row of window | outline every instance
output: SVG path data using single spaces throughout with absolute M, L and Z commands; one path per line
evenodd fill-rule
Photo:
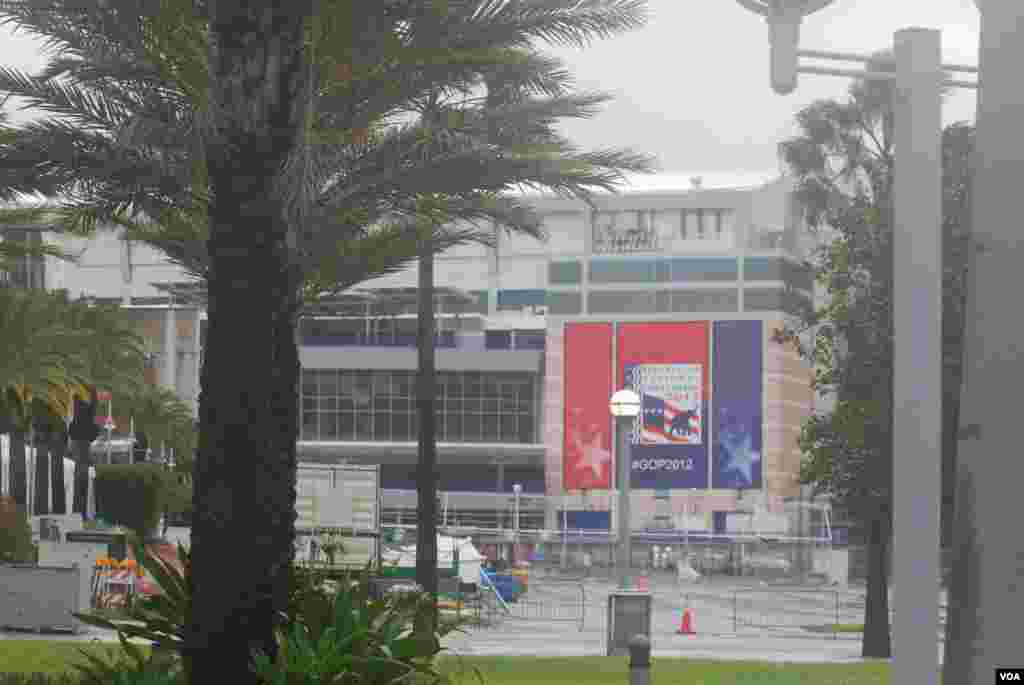
M 416 376 L 414 371 L 380 370 L 368 371 L 337 369 L 307 369 L 302 372 L 301 391 L 303 397 L 323 398 L 331 397 L 369 403 L 373 399 L 384 397 L 416 399 Z M 437 373 L 437 396 L 458 399 L 491 399 L 514 400 L 534 397 L 534 374 L 511 372 L 444 372 Z
M 662 239 L 669 239 L 677 236 L 685 240 L 710 240 L 719 241 L 731 239 L 734 231 L 735 213 L 728 209 L 674 209 L 663 210 L 596 211 L 591 214 L 594 253 L 623 253 L 658 249 Z
M 592 290 L 588 293 L 585 312 L 592 314 L 655 313 L 718 313 L 739 311 L 739 292 L 737 288 L 723 289 L 677 290 Z M 809 300 L 805 295 L 777 288 L 743 288 L 744 311 L 790 311 Z M 563 316 L 584 314 L 584 298 L 581 292 L 548 292 L 547 301 L 548 314 Z
M 588 281 L 595 284 L 628 283 L 735 281 L 739 278 L 739 260 L 735 257 L 631 257 L 627 258 L 596 258 L 589 261 Z M 800 289 L 811 290 L 813 275 L 809 269 L 790 260 L 774 257 L 751 256 L 743 259 L 743 277 L 745 281 L 785 281 Z M 582 267 L 580 260 L 555 261 L 548 265 L 548 283 L 555 285 L 569 285 L 581 283 Z
M 402 371 L 303 370 L 301 391 L 303 440 L 412 441 L 417 435 L 415 372 Z M 523 373 L 439 372 L 437 380 L 436 400 L 438 439 L 448 442 L 484 442 L 535 443 L 537 405 L 534 374 Z
M 326 412 L 302 411 L 302 440 L 385 442 L 412 442 L 418 438 L 418 422 L 415 412 L 401 412 L 397 411 L 365 413 L 351 412 Z M 437 439 L 442 442 L 509 443 L 530 444 L 535 442 L 536 424 L 534 416 L 525 414 L 473 413 L 451 413 L 439 410 L 437 418 Z

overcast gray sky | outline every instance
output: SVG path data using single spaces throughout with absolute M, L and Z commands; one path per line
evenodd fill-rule
M 745 179 L 777 173 L 776 144 L 794 133 L 793 114 L 817 98 L 841 97 L 850 82 L 841 78 L 801 75 L 798 89 L 789 96 L 775 96 L 768 83 L 768 28 L 763 19 L 742 8 L 735 0 L 649 0 L 650 20 L 645 27 L 617 38 L 597 42 L 584 49 L 555 49 L 575 73 L 581 89 L 607 91 L 617 98 L 598 116 L 590 121 L 569 122 L 564 129 L 582 148 L 627 147 L 657 156 L 662 169 L 671 176 L 704 173 L 710 186 L 717 179 Z M 944 61 L 972 65 L 977 64 L 978 14 L 973 0 L 835 0 L 833 5 L 805 20 L 801 40 L 802 48 L 868 53 L 891 46 L 893 31 L 914 25 L 942 29 Z M 0 26 L 0 64 L 32 71 L 43 63 L 37 43 Z M 974 120 L 975 91 L 959 90 L 947 99 L 944 112 L 946 122 Z

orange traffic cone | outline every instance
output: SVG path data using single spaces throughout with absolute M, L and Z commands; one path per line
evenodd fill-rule
M 676 634 L 688 635 L 692 635 L 696 634 L 693 628 L 692 614 L 690 609 L 686 608 L 683 613 L 680 626 Z

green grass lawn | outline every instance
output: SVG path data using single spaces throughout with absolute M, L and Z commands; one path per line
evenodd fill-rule
M 889 685 L 889 665 L 884 663 L 852 664 L 782 665 L 753 662 L 726 662 L 660 658 L 652 664 L 652 683 L 659 685 L 859 685 Z M 473 666 L 479 669 L 486 685 L 610 684 L 623 685 L 628 683 L 626 657 L 468 657 L 448 656 L 443 659 L 442 668 L 453 675 L 457 685 L 472 685 L 479 682 L 472 671 Z M 105 650 L 119 651 L 119 645 L 81 642 L 34 640 L 0 640 L 0 671 L 27 673 L 37 672 L 54 673 L 71 671 L 70 663 L 84 661 L 76 649 L 80 648 L 95 653 Z
M 660 658 L 652 661 L 651 682 L 657 685 L 811 685 L 888 685 L 890 666 L 883 663 L 855 664 L 814 664 L 808 665 L 713 661 Z M 628 683 L 626 657 L 568 657 L 558 658 L 536 657 L 452 657 L 444 661 L 445 670 L 456 674 L 459 685 L 468 685 L 479 682 L 470 670 L 474 666 L 480 669 L 485 685 L 564 685 L 571 683 L 622 685 Z
M 863 624 L 857 623 L 849 624 L 837 624 L 815 625 L 803 626 L 804 630 L 817 633 L 834 633 L 846 634 L 863 633 L 864 628 Z
M 0 641 L 0 672 L 11 673 L 51 673 L 74 672 L 73 663 L 85 664 L 87 660 L 79 653 L 80 649 L 97 655 L 109 662 L 111 658 L 108 654 L 122 654 L 119 643 L 80 642 L 61 640 L 25 640 L 13 639 Z M 148 651 L 148 646 L 138 645 Z

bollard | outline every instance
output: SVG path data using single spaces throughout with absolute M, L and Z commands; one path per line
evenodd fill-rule
M 630 655 L 629 668 L 629 685 L 650 685 L 650 656 L 651 646 L 650 641 L 644 634 L 638 634 L 629 640 L 628 646 Z

